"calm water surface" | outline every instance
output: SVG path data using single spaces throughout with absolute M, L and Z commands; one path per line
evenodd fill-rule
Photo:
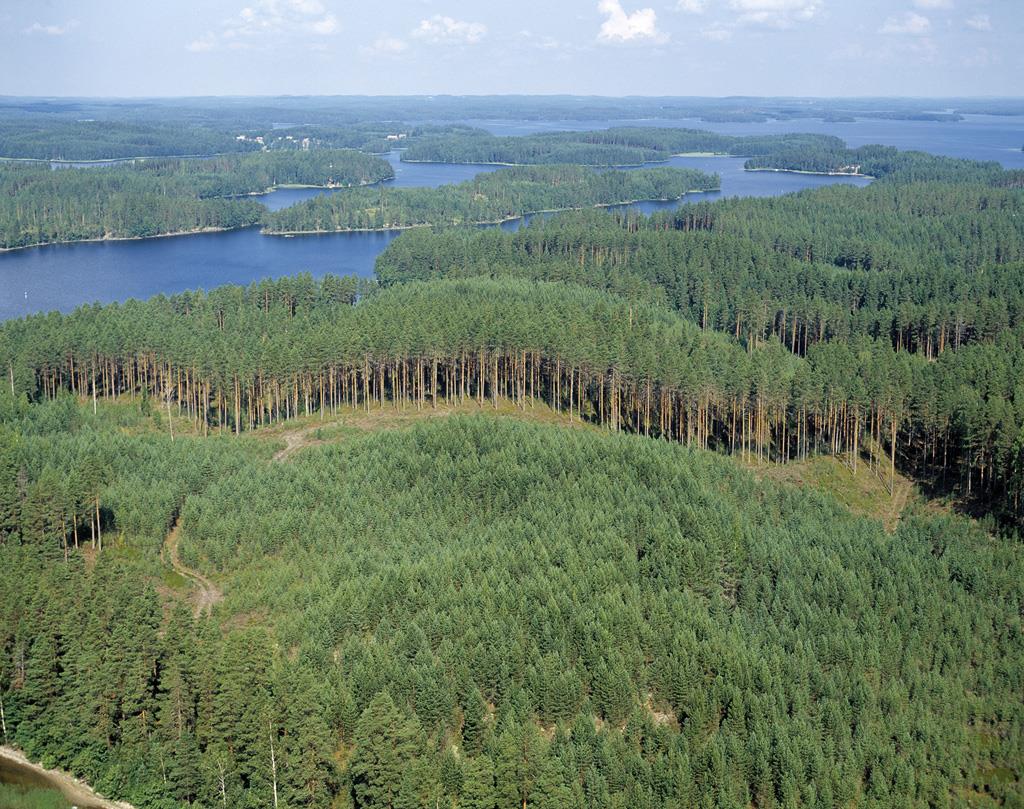
M 246 284 L 262 278 L 290 275 L 298 272 L 372 275 L 375 259 L 399 232 L 330 234 L 289 238 L 262 236 L 256 227 L 239 231 L 134 241 L 56 245 L 0 254 L 0 319 L 56 309 L 64 312 L 89 301 L 107 302 L 231 283 Z M 667 121 L 580 121 L 566 122 L 470 121 L 500 135 L 564 129 L 598 129 L 616 125 L 685 126 L 735 134 L 811 131 L 838 135 L 854 146 L 877 142 L 973 159 L 998 160 L 1008 167 L 1024 168 L 1024 117 L 968 116 L 968 120 L 952 123 L 877 121 L 832 124 L 813 120 L 783 121 L 758 124 L 710 124 L 693 120 Z M 838 183 L 862 185 L 869 181 L 854 178 L 743 171 L 743 158 L 675 158 L 668 164 L 719 173 L 722 178 L 722 192 L 688 196 L 682 203 L 728 196 L 773 196 Z M 495 166 L 401 163 L 398 151 L 386 156 L 395 169 L 394 187 L 426 187 L 461 182 Z M 259 198 L 273 211 L 325 193 L 346 193 L 319 189 L 281 189 Z M 640 203 L 632 207 L 647 213 L 681 203 Z M 520 223 L 506 223 L 506 228 L 515 229 Z

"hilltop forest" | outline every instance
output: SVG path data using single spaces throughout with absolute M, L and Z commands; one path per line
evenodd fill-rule
M 270 230 L 411 225 L 378 259 L 375 279 L 306 275 L 27 317 L 0 325 L 0 715 L 4 739 L 37 761 L 66 768 L 108 795 L 142 807 L 313 807 L 327 809 L 767 809 L 1024 807 L 1024 557 L 1024 188 L 999 166 L 865 147 L 877 180 L 866 188 L 830 187 L 778 198 L 702 201 L 650 216 L 593 205 L 714 186 L 716 177 L 664 168 L 604 172 L 560 163 L 504 169 L 447 189 L 350 189 L 269 216 Z M 669 149 L 658 129 L 640 144 L 630 130 L 565 145 L 559 136 L 507 145 L 539 163 Z M 269 179 L 263 152 L 201 167 L 171 161 L 154 179 L 222 192 Z M 281 175 L 368 182 L 378 164 L 364 154 L 328 177 L 321 152 L 280 150 Z M 872 492 L 866 509 L 852 510 L 808 479 L 823 468 Z M 470 224 L 539 208 L 576 208 L 510 232 Z M 801 135 L 799 160 L 848 160 L 844 144 Z M 469 130 L 427 133 L 416 148 L 480 144 Z M 760 155 L 767 169 L 782 152 L 778 141 Z

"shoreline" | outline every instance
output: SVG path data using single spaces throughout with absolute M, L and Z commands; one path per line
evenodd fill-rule
M 589 206 L 533 210 L 499 219 L 461 223 L 461 226 L 494 226 L 540 214 L 548 214 L 586 210 L 590 208 L 607 208 L 631 205 L 646 202 L 671 202 L 678 201 L 690 194 L 701 194 L 719 192 L 720 188 L 714 189 L 691 189 L 676 197 L 637 199 L 604 203 L 596 203 Z M 273 231 L 261 230 L 261 235 L 282 237 L 308 235 L 323 235 L 341 233 L 383 233 L 393 231 L 401 231 L 424 227 L 449 226 L 459 227 L 448 223 L 417 223 L 378 228 L 355 228 L 324 230 L 303 230 Z
M 215 227 L 172 232 L 140 236 L 123 237 L 117 236 L 42 242 L 12 247 L 0 247 L 0 254 L 55 245 L 66 245 L 143 240 L 184 236 L 201 235 L 207 233 L 218 233 L 231 232 L 259 226 L 259 221 L 251 224 L 234 227 Z M 209 199 L 244 199 L 264 196 L 280 189 L 306 189 L 343 190 L 375 186 L 394 180 L 394 176 L 383 180 L 344 185 L 339 184 L 333 185 L 280 184 L 264 190 L 222 197 L 212 197 Z
M 278 190 L 312 189 L 327 190 L 345 190 L 370 187 L 394 181 L 395 177 L 393 173 L 392 176 L 378 180 L 362 181 L 358 183 L 340 184 L 318 184 L 284 183 L 271 186 L 263 190 L 254 191 L 207 198 L 211 199 L 241 199 L 251 197 L 259 197 L 268 195 Z
M 0 760 L 6 761 L 14 767 L 27 771 L 48 788 L 58 790 L 71 804 L 95 809 L 134 809 L 133 805 L 123 802 L 110 800 L 98 794 L 85 782 L 59 769 L 47 769 L 29 760 L 21 751 L 9 746 L 0 746 Z
M 97 165 L 126 163 L 135 161 L 213 159 L 219 157 L 224 157 L 259 153 L 255 150 L 207 154 L 179 155 L 154 155 L 111 158 L 86 159 L 44 158 L 14 157 L 0 156 L 0 162 L 44 163 L 66 166 L 74 166 L 78 164 Z
M 208 233 L 221 233 L 237 231 L 252 227 L 257 227 L 259 223 L 234 227 L 216 227 L 141 236 L 123 237 L 104 237 L 46 242 L 14 247 L 0 247 L 0 254 L 49 246 L 112 242 L 135 241 L 178 237 L 183 236 L 200 235 Z
M 744 167 L 744 171 L 755 172 L 767 172 L 797 174 L 816 176 L 839 177 L 855 177 L 876 180 L 876 177 L 856 172 L 828 172 L 794 169 L 789 169 L 765 167 Z
M 668 162 L 668 159 L 638 163 L 610 164 L 596 164 L 574 163 L 563 164 L 553 163 L 522 163 L 491 161 L 454 161 L 428 160 L 409 160 L 401 159 L 400 162 L 411 164 L 428 165 L 460 166 L 489 166 L 513 168 L 518 167 L 539 167 L 557 165 L 571 165 L 589 169 L 604 169 L 608 170 L 641 168 L 652 163 L 661 163 Z
M 235 227 L 215 227 L 129 237 L 116 236 L 43 242 L 11 247 L 0 247 L 0 256 L 18 251 L 52 246 L 148 240 L 240 231 L 261 226 L 259 222 Z M 542 214 L 584 210 L 588 207 L 605 208 L 636 204 L 644 202 L 669 202 L 682 199 L 689 194 L 703 194 L 721 191 L 721 187 L 713 189 L 691 189 L 676 198 L 638 199 L 595 204 L 589 206 L 534 210 L 501 219 L 462 223 L 472 225 L 498 225 L 537 214 Z M 350 228 L 338 230 L 271 231 L 261 229 L 259 234 L 269 236 L 289 236 L 340 233 L 377 233 L 406 230 L 421 227 L 434 227 L 439 223 L 418 223 L 378 228 Z M 380 181 L 357 186 L 313 186 L 283 185 L 275 186 L 273 190 L 284 188 L 296 188 L 341 189 L 372 186 L 387 181 Z M 259 196 L 269 192 L 252 192 L 241 197 Z M 749 169 L 754 170 L 786 171 L 771 169 Z M 842 175 L 847 176 L 865 176 L 861 175 Z
M 683 152 L 681 153 L 671 153 L 667 157 L 635 163 L 599 164 L 573 163 L 567 165 L 576 165 L 592 169 L 635 169 L 650 165 L 667 163 L 673 158 L 679 157 L 690 158 L 716 158 L 745 157 L 722 152 Z M 450 165 L 512 167 L 525 167 L 559 165 L 552 163 L 533 163 L 490 161 L 456 161 L 417 159 L 406 160 L 403 156 L 399 162 L 412 164 L 431 165 Z

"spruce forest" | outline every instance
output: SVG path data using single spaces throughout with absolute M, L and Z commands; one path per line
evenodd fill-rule
M 5 246 L 261 223 L 268 233 L 409 227 L 378 257 L 374 278 L 307 274 L 29 316 L 0 323 L 0 711 L 3 743 L 135 807 L 370 809 L 766 809 L 1024 807 L 1024 182 L 1002 166 L 806 135 L 744 138 L 657 127 L 498 137 L 467 126 L 411 127 L 404 161 L 524 163 L 441 188 L 357 188 L 391 178 L 391 164 L 369 153 L 387 128 L 329 122 L 316 149 L 276 148 L 194 160 L 170 157 L 81 171 L 17 164 L 0 166 L 0 230 Z M 875 178 L 867 187 L 831 186 L 784 196 L 687 202 L 656 214 L 597 207 L 718 188 L 719 177 L 688 169 L 607 167 L 656 162 L 684 151 L 748 156 L 748 169 L 859 173 Z M 273 213 L 240 196 L 291 183 L 346 188 Z M 135 123 L 87 145 L 96 155 L 134 141 Z M 478 224 L 554 208 L 514 231 Z M 188 143 L 188 129 L 162 124 L 166 152 Z M 13 149 L 30 130 L 9 125 L 0 138 Z

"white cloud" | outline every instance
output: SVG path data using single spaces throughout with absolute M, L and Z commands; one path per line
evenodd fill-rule
M 983 31 L 987 32 L 992 30 L 992 24 L 988 14 L 980 13 L 968 19 L 965 22 L 968 27 L 978 31 Z
M 42 34 L 50 36 L 61 36 L 66 34 L 78 26 L 78 20 L 71 20 L 62 25 L 48 24 L 43 24 L 37 21 L 30 26 L 24 29 L 24 33 L 29 34 Z
M 953 7 L 953 3 L 952 0 L 913 0 L 913 5 L 918 8 L 931 10 L 938 9 L 949 9 Z
M 598 4 L 598 11 L 606 17 L 597 36 L 599 40 L 607 42 L 625 42 L 641 40 L 651 40 L 655 42 L 664 42 L 668 37 L 657 29 L 656 12 L 651 8 L 642 8 L 628 15 L 619 0 L 601 0 Z
M 327 9 L 321 0 L 258 0 L 250 5 L 242 8 L 236 16 L 223 21 L 220 33 L 208 31 L 185 47 L 194 52 L 209 51 L 223 45 L 233 49 L 248 48 L 259 42 L 267 42 L 283 36 L 313 36 L 318 37 L 332 35 L 341 28 L 336 16 Z
M 930 31 L 931 24 L 928 18 L 914 12 L 907 12 L 899 17 L 889 17 L 880 29 L 880 33 L 887 34 L 897 34 L 924 35 Z
M 778 27 L 786 27 L 797 21 L 806 21 L 815 16 L 821 5 L 821 0 L 730 0 L 730 8 L 739 13 L 739 22 L 744 23 L 768 25 Z
M 421 20 L 419 26 L 412 32 L 412 36 L 434 43 L 443 44 L 477 44 L 487 35 L 487 27 L 482 23 L 458 20 L 437 14 L 428 19 Z
M 707 4 L 707 0 L 677 0 L 677 8 L 683 12 L 695 14 L 701 14 L 706 10 Z
M 403 53 L 408 49 L 408 45 L 404 40 L 389 36 L 383 36 L 376 39 L 371 46 L 364 46 L 360 51 L 367 55 L 397 55 Z

